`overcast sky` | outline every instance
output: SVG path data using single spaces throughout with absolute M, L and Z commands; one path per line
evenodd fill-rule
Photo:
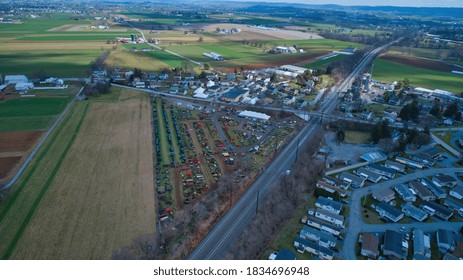
M 336 4 L 348 6 L 360 5 L 363 6 L 402 6 L 425 7 L 458 7 L 463 8 L 463 0 L 238 0 L 236 1 L 257 2 L 289 2 L 311 4 Z

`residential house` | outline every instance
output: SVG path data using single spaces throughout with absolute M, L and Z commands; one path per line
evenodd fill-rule
M 424 233 L 422 230 L 418 229 L 414 229 L 413 232 L 414 255 L 413 258 L 414 260 L 421 259 L 425 259 L 429 260 L 431 256 L 430 236 Z
M 409 249 L 404 246 L 403 245 L 403 238 L 402 234 L 396 231 L 390 230 L 386 230 L 385 232 L 384 239 L 384 243 L 382 247 L 383 253 L 384 255 L 390 259 L 401 260 L 405 260 L 407 256 L 408 250 Z
M 363 176 L 364 177 L 369 181 L 374 182 L 372 183 L 377 183 L 383 178 L 382 175 L 379 174 L 371 170 L 362 167 L 357 170 L 356 171 L 357 175 Z
M 371 120 L 374 116 L 372 112 L 368 111 L 363 111 L 362 113 L 361 111 L 360 118 L 366 120 Z
M 394 95 L 390 97 L 389 100 L 388 104 L 396 106 L 400 105 L 400 98 L 398 98 L 398 97 Z
M 333 259 L 334 255 L 334 251 L 332 251 L 332 250 L 319 245 L 317 243 L 304 239 L 300 237 L 296 237 L 294 241 L 294 245 L 296 248 L 298 252 L 303 253 L 307 251 L 308 252 L 321 258 L 322 259 L 326 259 L 330 260 Z
M 384 153 L 381 151 L 376 151 L 367 153 L 361 155 L 360 158 L 370 163 L 378 162 L 379 161 L 386 160 L 388 156 Z
M 404 213 L 390 205 L 384 201 L 383 201 L 376 205 L 376 209 L 375 209 L 381 217 L 384 217 L 394 222 L 398 222 L 400 220 L 404 217 Z
M 278 252 L 274 252 L 269 256 L 269 260 L 296 260 L 296 254 L 290 250 L 288 249 L 282 248 L 284 249 L 280 249 Z
M 455 124 L 455 120 L 451 118 L 446 118 L 443 122 L 444 125 L 447 125 L 451 126 Z
M 359 243 L 361 243 L 361 255 L 362 255 L 371 259 L 376 259 L 379 255 L 379 248 L 378 250 L 379 244 L 379 237 L 371 233 L 361 233 L 359 237 Z
M 405 202 L 415 202 L 416 200 L 416 196 L 409 188 L 409 187 L 404 184 L 399 184 L 394 187 L 395 190 L 399 195 Z
M 385 201 L 385 202 L 389 202 L 395 198 L 395 194 L 393 190 L 389 188 L 385 188 L 383 189 L 378 189 L 373 191 L 372 193 L 372 197 L 380 202 Z
M 177 94 L 179 91 L 179 87 L 177 86 L 174 86 L 170 87 L 169 93 L 172 94 Z
M 242 99 L 248 97 L 249 93 L 249 90 L 242 89 L 237 87 L 234 87 L 224 94 L 223 95 L 221 98 L 223 101 L 230 102 L 238 102 Z
M 353 188 L 359 188 L 363 187 L 364 183 L 366 179 L 363 177 L 352 174 L 346 172 L 342 172 L 339 176 L 338 178 L 349 183 L 350 183 Z
M 442 219 L 447 220 L 449 220 L 453 214 L 453 211 L 442 205 L 436 203 L 432 201 L 427 201 L 429 202 L 425 202 L 421 205 L 423 209 L 433 215 L 435 215 Z
M 438 199 L 442 199 L 447 197 L 447 194 L 445 190 L 439 187 L 433 183 L 430 179 L 426 178 L 422 178 L 421 181 L 421 183 L 427 187 L 437 198 Z
M 437 244 L 440 252 L 443 253 L 454 250 L 455 248 L 456 242 L 455 237 L 453 232 L 448 230 L 442 229 L 438 229 L 436 234 L 437 240 Z
M 450 195 L 451 196 L 461 200 L 462 198 L 463 200 L 463 185 L 459 185 L 461 186 L 458 186 L 451 190 L 450 191 L 449 193 Z
M 348 192 L 344 189 L 337 187 L 326 182 L 322 180 L 319 180 L 316 185 L 316 187 L 323 189 L 331 193 L 333 193 L 337 192 L 341 197 L 345 197 L 347 193 Z
M 283 102 L 286 105 L 290 105 L 296 102 L 296 98 L 294 96 L 288 95 L 284 97 Z
M 439 187 L 445 187 L 452 188 L 457 184 L 457 180 L 453 177 L 449 175 L 441 174 L 440 174 L 433 176 L 432 181 L 432 182 Z
M 342 203 L 335 201 L 332 199 L 326 197 L 320 196 L 319 196 L 315 204 L 315 206 L 328 211 L 339 215 L 343 207 Z
M 299 236 L 305 239 L 313 241 L 326 248 L 335 247 L 337 242 L 337 238 L 330 234 L 326 232 L 321 231 L 308 226 L 304 226 L 302 230 L 300 232 Z
M 331 223 L 337 226 L 344 228 L 344 216 L 336 214 L 327 210 L 323 209 L 317 209 L 315 213 L 315 217 Z
M 169 75 L 165 73 L 161 74 L 159 76 L 160 81 L 161 80 L 167 80 L 169 77 Z
M 446 198 L 445 202 L 444 200 L 444 205 L 447 206 L 452 210 L 454 210 L 458 212 L 459 214 L 463 216 L 463 203 L 460 202 L 454 199 L 450 198 Z
M 405 172 L 405 165 L 397 162 L 392 162 L 394 161 L 387 160 L 385 163 L 385 167 L 387 167 L 395 170 L 399 172 Z
M 322 180 L 332 185 L 342 189 L 347 190 L 350 184 L 348 182 L 341 180 L 340 180 L 336 178 L 328 177 L 323 177 Z
M 438 149 L 434 147 L 421 153 L 423 156 L 431 158 L 436 159 L 442 156 L 442 152 Z
M 429 157 L 421 155 L 415 154 L 413 155 L 412 156 L 412 160 L 416 161 L 423 164 L 424 165 L 432 167 L 436 162 L 435 160 Z
M 420 222 L 424 221 L 428 216 L 428 213 L 418 208 L 411 204 L 404 204 L 402 207 L 402 211 L 408 216 Z
M 321 230 L 332 234 L 336 236 L 337 236 L 341 233 L 342 229 L 342 227 L 336 226 L 321 219 L 317 218 L 314 216 L 308 216 L 307 222 L 307 226 L 308 225 Z
M 146 86 L 145 82 L 143 81 L 138 81 L 140 80 L 136 81 L 134 80 L 132 84 L 134 87 L 139 88 L 145 88 Z
M 385 176 L 389 178 L 394 178 L 396 174 L 396 170 L 391 168 L 386 167 L 375 163 L 368 165 L 366 168 L 379 174 Z
M 436 198 L 434 194 L 427 188 L 421 183 L 417 181 L 410 181 L 409 184 L 410 188 L 414 191 L 417 196 L 424 201 L 426 201 L 435 200 Z
M 388 110 L 384 110 L 386 111 L 383 111 L 383 120 L 387 120 L 391 123 L 394 123 L 396 121 L 397 117 L 397 112 Z
M 425 164 L 409 159 L 401 157 L 396 157 L 396 161 L 412 167 L 422 169 L 424 168 Z

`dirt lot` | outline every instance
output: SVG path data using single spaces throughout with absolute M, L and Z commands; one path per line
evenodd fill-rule
M 109 259 L 113 251 L 122 246 L 131 244 L 136 237 L 143 234 L 154 233 L 156 220 L 153 182 L 152 133 L 150 128 L 151 114 L 149 100 L 143 94 L 139 97 L 117 102 L 92 102 L 74 142 L 64 159 L 50 186 L 17 244 L 11 256 L 14 259 Z
M 455 69 L 451 66 L 440 62 L 430 60 L 411 57 L 394 54 L 386 54 L 381 56 L 381 58 L 387 60 L 399 63 L 415 66 L 421 68 L 438 71 L 446 72 L 450 72 Z
M 14 132 L 0 133 L 0 154 L 4 152 L 21 151 L 27 151 L 39 138 L 43 133 L 42 131 L 29 131 L 25 132 Z
M 314 39 L 318 39 L 322 38 L 318 35 L 313 33 L 307 33 L 296 30 L 278 29 L 280 30 L 265 30 L 249 27 L 247 25 L 239 24 L 216 24 L 206 25 L 202 28 L 207 32 L 215 32 L 217 27 L 223 29 L 229 29 L 234 28 L 241 29 L 241 32 L 236 34 L 223 34 L 217 33 L 217 36 L 224 36 L 230 39 L 243 40 L 269 40 L 276 39 L 297 40 Z
M 7 177 L 10 171 L 10 170 L 14 169 L 21 160 L 22 157 L 20 156 L 14 156 L 12 157 L 0 157 L 0 183 L 3 178 Z
M 43 133 L 42 131 L 30 131 L 26 132 L 12 132 L 0 133 L 0 184 L 5 183 L 14 172 L 22 160 L 23 156 L 25 156 L 29 153 L 27 153 L 38 140 Z

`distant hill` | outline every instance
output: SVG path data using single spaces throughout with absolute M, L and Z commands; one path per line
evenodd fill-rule
M 226 5 L 231 5 L 235 3 L 242 7 L 242 11 L 260 13 L 265 12 L 269 13 L 276 12 L 281 12 L 283 8 L 287 12 L 297 11 L 301 9 L 314 9 L 312 10 L 321 9 L 327 10 L 350 11 L 377 12 L 388 13 L 392 13 L 405 16 L 436 17 L 463 18 L 463 8 L 447 8 L 425 7 L 408 7 L 386 6 L 344 6 L 331 4 L 323 5 L 302 4 L 294 3 L 285 3 L 283 2 L 279 3 L 257 2 L 235 2 L 222 2 Z

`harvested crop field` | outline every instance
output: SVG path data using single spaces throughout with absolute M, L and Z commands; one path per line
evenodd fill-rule
M 11 196 L 0 206 L 0 234 L 4 242 L 0 247 L 0 257 L 14 259 L 109 259 L 114 250 L 126 245 L 130 245 L 139 235 L 154 234 L 156 219 L 153 179 L 151 112 L 149 100 L 144 94 L 128 91 L 134 98 L 106 102 L 95 99 L 75 104 L 61 125 L 44 146 L 43 157 L 40 152 L 37 158 L 26 171 L 25 175 L 11 190 L 14 201 Z
M 241 32 L 236 34 L 225 34 L 215 33 L 219 36 L 225 36 L 229 39 L 240 40 L 257 40 L 280 39 L 292 40 L 295 39 L 318 39 L 323 38 L 318 35 L 313 33 L 302 32 L 297 30 L 280 29 L 276 30 L 265 30 L 251 27 L 247 25 L 241 24 L 229 24 L 221 23 L 219 24 L 214 24 L 206 25 L 203 27 L 205 31 L 210 32 L 216 32 L 216 28 L 225 29 L 230 29 L 234 28 L 241 29 Z
M 316 57 L 324 54 L 327 52 L 322 52 L 318 53 L 294 54 L 281 54 L 265 55 L 257 57 L 246 59 L 238 59 L 229 61 L 221 62 L 211 62 L 215 69 L 228 73 L 232 73 L 236 67 L 244 66 L 245 69 L 259 69 L 275 67 L 287 64 L 292 64 L 302 66 L 314 61 Z M 220 66 L 224 64 L 228 66 Z
M 412 87 L 423 87 L 431 89 L 439 89 L 446 90 L 457 93 L 461 91 L 462 80 L 460 76 L 452 74 L 449 70 L 448 66 L 438 62 L 422 59 L 410 58 L 409 60 L 406 56 L 403 60 L 403 56 L 389 55 L 384 55 L 374 61 L 374 79 L 382 81 L 391 82 L 406 78 L 408 78 Z
M 447 64 L 436 61 L 407 56 L 394 54 L 386 54 L 381 56 L 381 59 L 417 67 L 436 71 L 449 72 L 450 72 L 456 68 L 452 66 Z

